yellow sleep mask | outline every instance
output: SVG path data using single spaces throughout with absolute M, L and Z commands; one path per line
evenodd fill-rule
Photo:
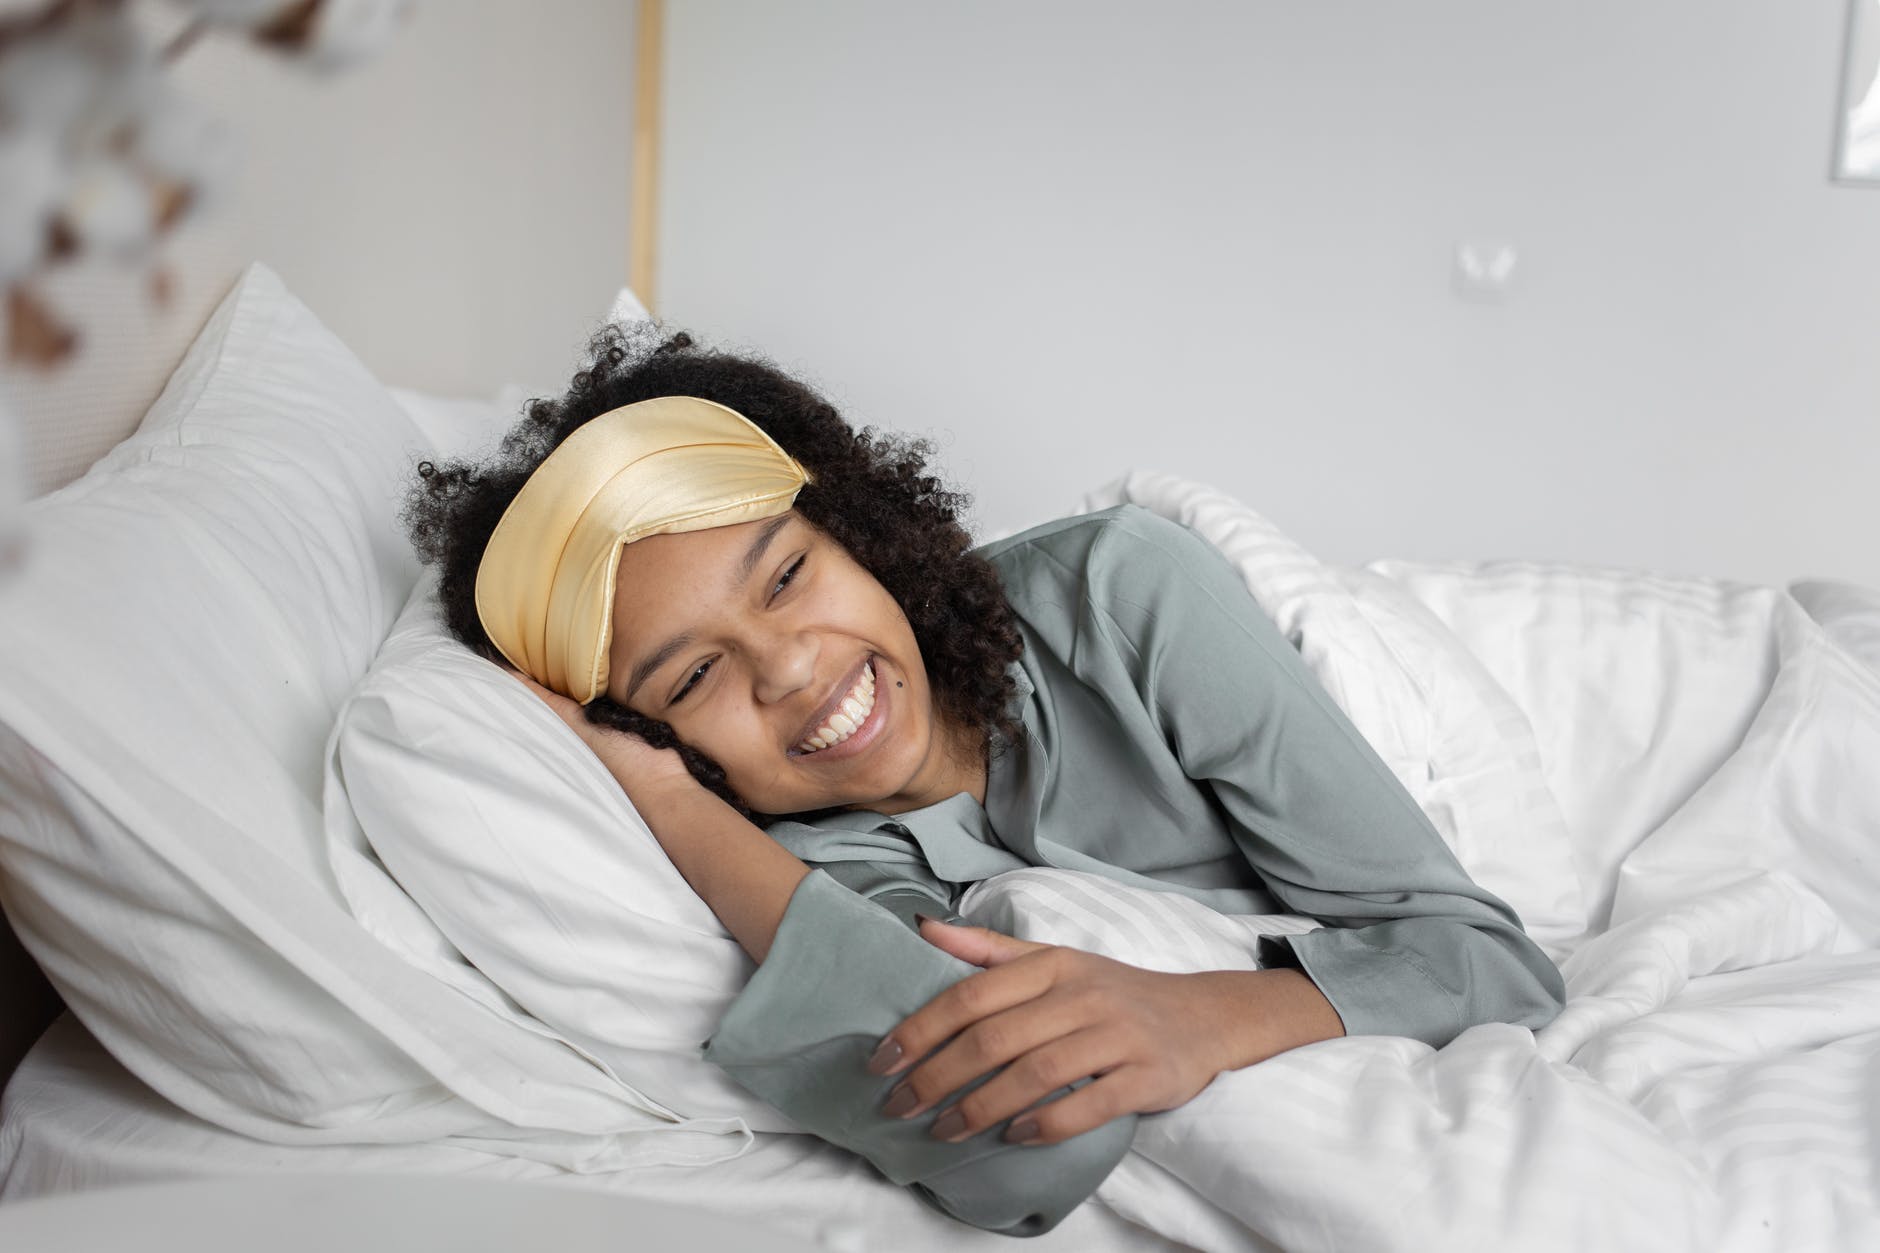
M 607 688 L 617 568 L 624 545 L 649 535 L 694 531 L 774 517 L 789 511 L 801 487 L 813 480 L 806 470 L 749 419 L 717 403 L 690 396 L 654 398 L 609 411 L 576 428 L 532 473 L 498 522 L 478 567 L 474 597 L 479 618 L 494 645 L 511 664 L 540 683 L 585 705 Z

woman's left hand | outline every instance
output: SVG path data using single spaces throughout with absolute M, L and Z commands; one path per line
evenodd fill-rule
M 671 749 L 656 749 L 637 735 L 597 725 L 587 718 L 585 707 L 568 697 L 558 693 L 505 663 L 503 668 L 528 688 L 564 721 L 601 761 L 637 807 L 644 807 L 652 794 L 665 787 L 685 793 L 704 789 L 691 778 L 678 751 Z
M 1194 1097 L 1245 1048 L 1245 1040 L 1236 1042 L 1259 972 L 1231 971 L 1179 974 L 1150 971 L 1077 949 L 1029 942 L 982 928 L 924 922 L 923 939 L 985 970 L 953 985 L 895 1027 L 877 1057 L 894 1056 L 894 1065 L 870 1064 L 881 1073 L 893 1073 L 949 1040 L 945 1047 L 913 1068 L 890 1094 L 882 1112 L 911 1118 L 938 1104 L 955 1091 L 1001 1065 L 1007 1068 L 942 1113 L 932 1129 L 935 1137 L 956 1142 L 1024 1112 L 1006 1133 L 1007 1140 L 1030 1144 L 1055 1144 L 1128 1113 L 1172 1110 Z M 1094 1081 L 1035 1110 L 1032 1105 L 1073 1082 L 1094 1075 Z M 905 1109 L 895 1103 L 900 1093 L 911 1093 L 916 1102 Z

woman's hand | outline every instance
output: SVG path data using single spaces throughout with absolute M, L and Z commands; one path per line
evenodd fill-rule
M 935 1120 L 932 1134 L 956 1142 L 1022 1113 L 1004 1138 L 1029 1145 L 1058 1143 L 1128 1113 L 1169 1110 L 1190 1101 L 1223 1070 L 1237 1068 L 1299 1044 L 1342 1035 L 1342 1023 L 1314 985 L 1299 971 L 1222 971 L 1180 975 L 1146 970 L 1080 950 L 1025 941 L 989 930 L 925 921 L 922 937 L 958 958 L 988 968 L 953 985 L 894 1028 L 869 1067 L 888 1075 L 946 1042 L 891 1091 L 882 1112 L 913 1118 L 986 1073 L 1007 1067 Z M 1094 1081 L 1037 1109 L 1030 1108 L 1058 1089 L 1091 1075 Z
M 640 817 L 681 875 L 756 962 L 764 961 L 794 891 L 810 868 L 691 776 L 676 749 L 656 749 L 634 734 L 590 723 L 581 705 L 510 669 L 583 739 L 621 785 Z
M 636 735 L 598 725 L 588 720 L 584 707 L 572 699 L 555 692 L 511 667 L 504 667 L 529 688 L 572 728 L 597 756 L 637 806 L 653 792 L 672 787 L 702 788 L 686 769 L 678 752 L 673 749 L 656 749 Z

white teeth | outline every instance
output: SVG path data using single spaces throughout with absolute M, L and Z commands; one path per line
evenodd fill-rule
M 797 746 L 799 752 L 808 753 L 832 746 L 847 739 L 865 723 L 873 708 L 875 682 L 872 660 L 865 665 L 861 678 L 849 695 L 844 698 L 835 714 L 810 737 Z

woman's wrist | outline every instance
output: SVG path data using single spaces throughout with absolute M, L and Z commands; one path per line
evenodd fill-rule
M 746 819 L 720 797 L 688 777 L 684 781 L 670 780 L 633 797 L 635 807 L 680 873 L 754 960 L 761 963 L 768 953 L 777 928 L 796 889 L 811 868 Z
M 1243 1068 L 1293 1048 L 1345 1035 L 1342 1020 L 1325 996 L 1304 972 L 1290 968 L 1253 971 L 1209 971 L 1191 976 L 1203 990 L 1213 1029 L 1207 1034 L 1219 1045 L 1215 1058 L 1221 1071 Z
M 681 771 L 637 776 L 630 782 L 615 776 L 640 817 L 659 834 L 658 826 L 662 822 L 670 826 L 677 826 L 684 812 L 700 805 L 702 798 L 720 799 L 688 772 Z

